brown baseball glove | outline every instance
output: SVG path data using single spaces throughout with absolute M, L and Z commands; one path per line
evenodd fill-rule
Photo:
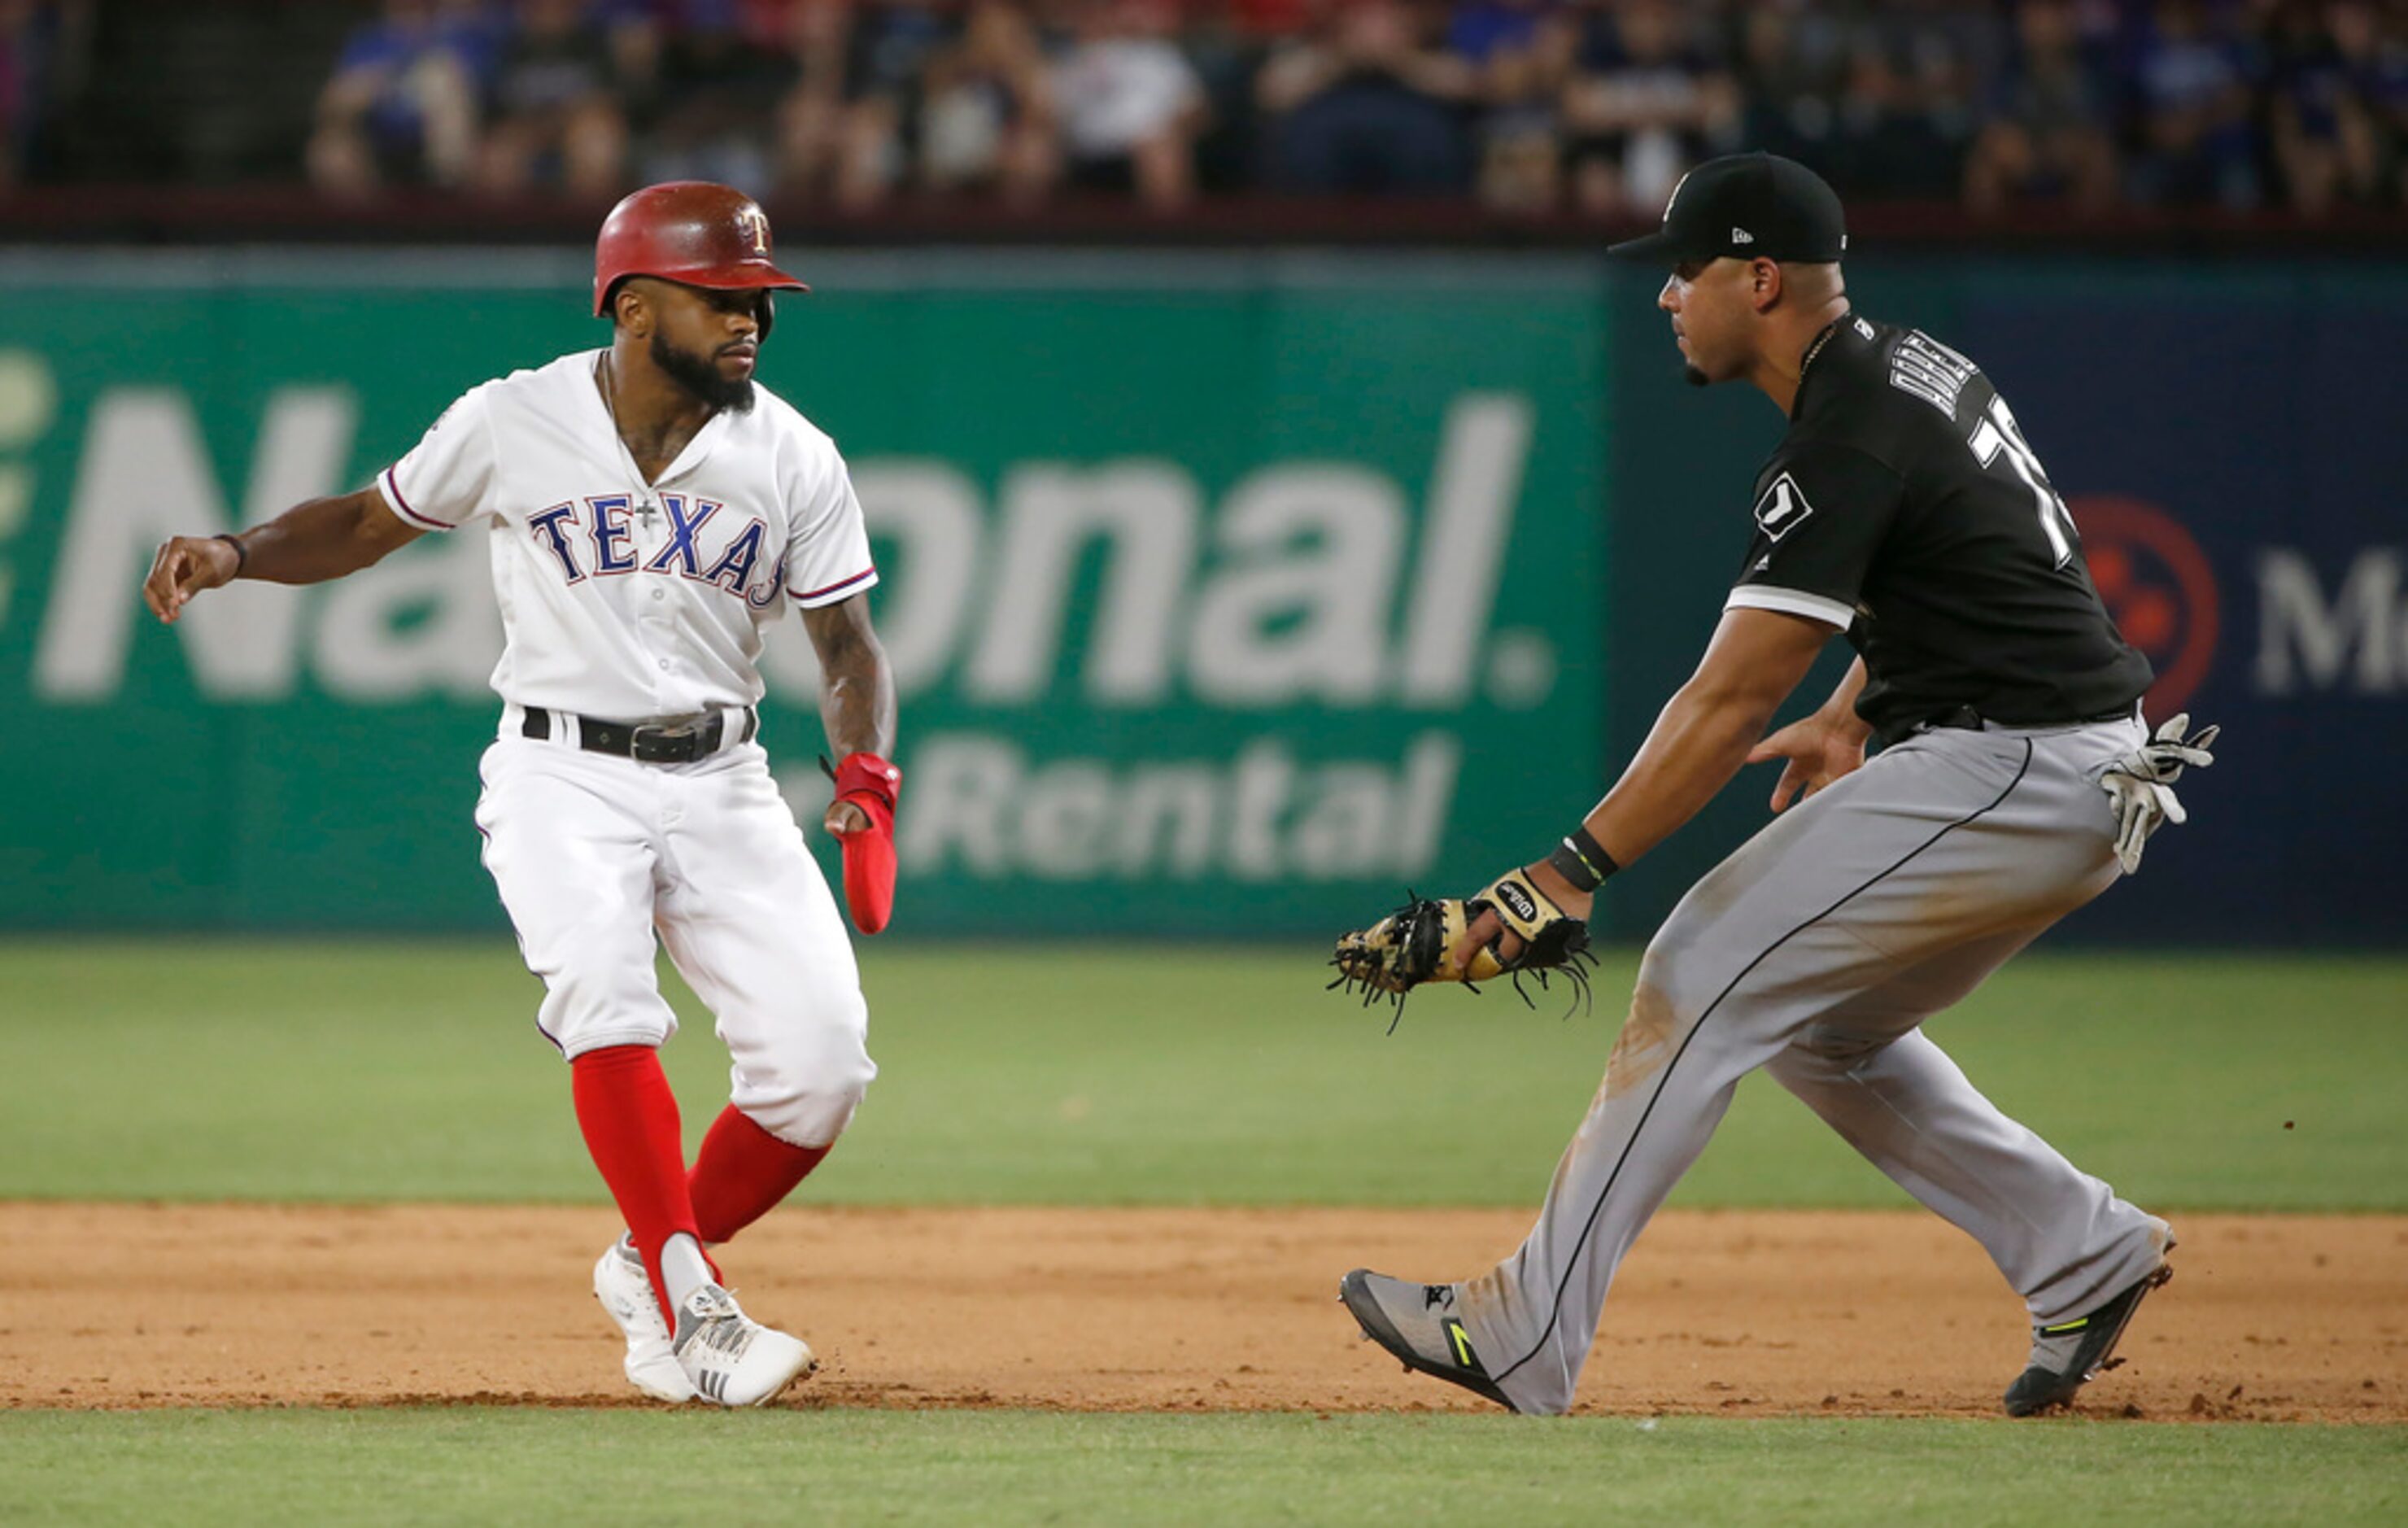
M 1409 895 L 1408 902 L 1369 928 L 1340 937 L 1330 962 L 1338 973 L 1328 987 L 1361 991 L 1366 1005 L 1385 997 L 1400 1007 L 1407 994 L 1425 982 L 1458 982 L 1476 992 L 1480 983 L 1508 975 L 1526 1002 L 1532 1002 L 1522 978 L 1532 975 L 1542 991 L 1559 974 L 1573 988 L 1576 1007 L 1589 999 L 1589 970 L 1594 962 L 1586 923 L 1568 914 L 1518 872 L 1509 872 L 1471 898 L 1434 900 Z M 1494 911 L 1502 929 L 1498 938 L 1478 949 L 1468 967 L 1457 968 L 1449 954 L 1483 913 Z M 1520 949 L 1510 959 L 1498 952 L 1508 933 L 1520 940 Z

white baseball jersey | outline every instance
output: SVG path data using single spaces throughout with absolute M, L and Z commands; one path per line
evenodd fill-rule
M 490 518 L 494 579 L 508 640 L 491 684 L 506 701 L 630 723 L 681 717 L 759 700 L 761 630 L 792 602 L 808 609 L 838 602 L 876 584 L 861 508 L 834 441 L 758 382 L 752 411 L 716 412 L 654 483 L 644 483 L 596 387 L 597 349 L 480 384 L 456 400 L 409 453 L 378 477 L 383 497 L 409 525 L 439 532 Z

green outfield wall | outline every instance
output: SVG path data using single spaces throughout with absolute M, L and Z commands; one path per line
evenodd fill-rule
M 855 256 L 860 281 L 815 269 L 823 296 L 785 305 L 763 377 L 836 437 L 852 463 L 884 577 L 873 605 L 900 682 L 904 927 L 934 931 L 1238 932 L 1320 926 L 1337 906 L 1383 907 L 1405 887 L 1476 883 L 1501 843 L 1540 843 L 1600 777 L 1606 724 L 1603 292 L 1578 267 L 1234 261 L 1088 267 L 1042 261 L 900 279 Z M 304 267 L 108 259 L 123 279 L 59 262 L 17 271 L 0 329 L 0 697 L 20 742 L 0 751 L 7 826 L 0 926 L 422 929 L 500 924 L 469 816 L 496 706 L 484 683 L 500 642 L 482 530 L 426 539 L 350 581 L 307 591 L 247 585 L 204 599 L 171 631 L 146 616 L 136 590 L 153 546 L 169 532 L 216 532 L 368 481 L 468 384 L 605 339 L 560 262 L 504 262 L 518 281 L 370 261 Z M 776 627 L 763 736 L 798 807 L 824 802 L 813 670 L 798 621 Z
M 1541 851 L 1602 789 L 1704 646 L 1744 545 L 1753 476 L 1783 422 L 1750 388 L 1684 388 L 1648 274 L 1566 255 L 971 252 L 806 255 L 816 295 L 784 305 L 764 377 L 837 437 L 853 464 L 885 579 L 871 598 L 901 683 L 903 931 L 942 935 L 1324 933 L 1416 887 L 1462 891 Z M 160 539 L 260 520 L 301 497 L 364 484 L 468 384 L 602 340 L 576 252 L 0 252 L 0 929 L 499 929 L 470 820 L 498 634 L 482 530 L 424 541 L 352 580 L 303 592 L 246 585 L 205 599 L 172 631 L 144 617 L 136 587 Z M 2161 674 L 2149 705 L 2225 724 L 2219 767 L 2186 787 L 2193 820 L 2150 848 L 2151 891 L 2121 890 L 2071 923 L 2069 936 L 2126 941 L 2396 944 L 2408 920 L 2408 796 L 2313 789 L 2408 749 L 2408 536 L 2394 503 L 2408 460 L 2392 376 L 2408 343 L 2408 267 L 2344 262 L 1923 258 L 1851 262 L 1851 295 L 1869 313 L 1927 326 L 1985 364 L 2071 506 L 2108 606 Z M 1642 937 L 1698 872 L 1765 820 L 1762 770 L 1607 890 L 1607 931 Z M 773 631 L 765 741 L 807 817 L 824 800 L 808 643 L 790 622 Z

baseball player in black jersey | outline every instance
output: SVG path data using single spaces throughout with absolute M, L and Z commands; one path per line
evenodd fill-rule
M 1919 1029 L 2050 926 L 2135 868 L 2150 830 L 2183 814 L 2169 786 L 2184 767 L 2209 764 L 2213 728 L 2189 738 L 2184 717 L 2149 735 L 2137 714 L 2152 670 L 2115 630 L 2088 578 L 2072 522 L 2004 400 L 1973 362 L 1930 337 L 1854 313 L 1840 273 L 1846 240 L 1839 200 L 1809 169 L 1775 156 L 1748 153 L 1704 164 L 1674 189 L 1659 232 L 1612 250 L 1671 269 L 1659 296 L 1694 383 L 1751 382 L 1784 411 L 1790 428 L 1755 484 L 1753 539 L 1707 652 L 1610 793 L 1548 858 L 1498 882 L 1450 954 L 1456 969 L 1512 962 L 1553 917 L 1585 918 L 1596 886 L 1693 816 L 1747 762 L 1783 760 L 1770 825 L 1695 886 L 1651 943 L 1602 1086 L 1555 1172 L 1536 1227 L 1513 1256 L 1471 1280 L 1425 1284 L 1356 1270 L 1340 1291 L 1365 1333 L 1408 1363 L 1524 1413 L 1568 1409 L 1619 1260 L 1713 1132 L 1742 1075 L 1763 1066 L 1900 1186 L 1979 1240 L 2028 1306 L 2036 1331 L 2028 1366 L 2004 1396 L 2017 1416 L 2063 1404 L 2102 1366 L 2143 1295 L 2167 1278 L 2171 1231 L 1997 1110 Z M 1767 736 L 1773 716 L 1833 632 L 1845 632 L 1858 657 L 1826 705 Z

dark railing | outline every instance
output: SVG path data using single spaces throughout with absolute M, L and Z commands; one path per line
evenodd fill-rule
M 1454 200 L 1238 197 L 1207 199 L 1173 215 L 1152 211 L 1120 199 L 1065 197 L 1030 211 L 964 200 L 898 200 L 865 213 L 821 205 L 770 205 L 781 239 L 827 246 L 884 246 L 930 244 L 1213 247 L 1261 245 L 1585 250 L 1640 231 L 1640 225 L 1562 214 L 1512 214 Z M 21 244 L 183 244 L 245 242 L 420 244 L 553 244 L 589 239 L 608 207 L 554 197 L 497 201 L 398 191 L 368 203 L 336 202 L 302 187 L 280 185 L 205 188 L 141 185 L 24 186 L 0 199 L 0 241 Z M 1852 239 L 1859 254 L 1901 248 L 2032 252 L 2331 254 L 2408 258 L 2408 212 L 2344 209 L 2315 220 L 2278 211 L 2129 210 L 2099 217 L 2044 205 L 1982 219 L 1948 203 L 1880 203 L 1851 209 Z

